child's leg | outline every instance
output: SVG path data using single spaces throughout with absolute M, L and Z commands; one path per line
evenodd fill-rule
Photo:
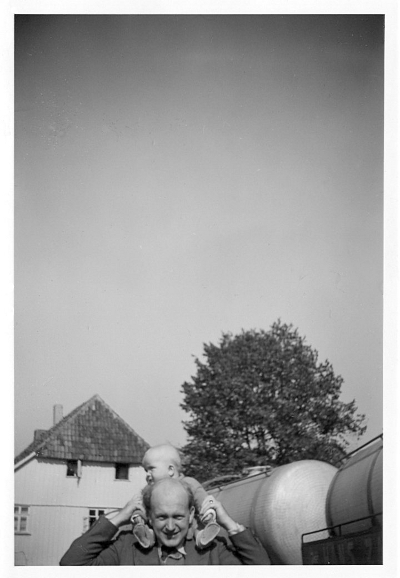
M 216 513 L 212 506 L 213 502 L 213 496 L 208 495 L 206 491 L 196 479 L 185 476 L 183 479 L 190 487 L 193 493 L 194 497 L 196 515 L 200 522 L 200 529 L 195 533 L 197 546 L 201 548 L 210 543 L 216 536 L 219 532 L 220 528 L 216 521 Z
M 199 515 L 201 522 L 204 527 L 196 533 L 196 542 L 197 546 L 201 548 L 206 546 L 215 539 L 218 534 L 220 530 L 220 526 L 216 521 L 216 512 L 212 506 L 213 502 L 213 496 L 206 496 L 203 502 Z
M 142 547 L 147 549 L 152 547 L 155 543 L 155 539 L 153 530 L 146 524 L 146 521 L 142 515 L 141 511 L 135 511 L 131 517 L 131 521 L 133 525 L 133 533 Z

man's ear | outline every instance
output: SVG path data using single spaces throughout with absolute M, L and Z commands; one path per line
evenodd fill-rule
M 175 468 L 172 464 L 168 466 L 168 473 L 170 477 L 174 477 L 175 472 Z
M 195 509 L 193 506 L 190 510 L 189 519 L 189 523 L 190 525 L 193 521 L 195 513 Z

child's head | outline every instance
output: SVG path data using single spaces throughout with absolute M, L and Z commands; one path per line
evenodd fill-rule
M 162 479 L 170 477 L 174 478 L 179 477 L 181 470 L 181 462 L 179 454 L 176 448 L 169 444 L 163 444 L 151 448 L 145 453 L 142 464 L 146 472 L 146 479 L 148 484 L 152 484 Z

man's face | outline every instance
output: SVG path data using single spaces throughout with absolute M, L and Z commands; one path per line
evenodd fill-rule
M 194 509 L 189 510 L 188 501 L 188 496 L 183 488 L 175 488 L 164 491 L 160 488 L 155 489 L 151 498 L 151 505 L 150 520 L 159 544 L 169 547 L 178 547 L 183 544 L 187 535 L 189 527 L 194 515 Z

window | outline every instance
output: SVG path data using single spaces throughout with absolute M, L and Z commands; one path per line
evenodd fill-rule
M 66 472 L 67 477 L 74 477 L 81 478 L 82 476 L 82 461 L 80 460 L 68 460 L 67 463 L 67 474 Z
M 14 533 L 28 533 L 29 506 L 25 505 L 14 505 Z
M 91 527 L 100 516 L 105 514 L 105 510 L 103 509 L 90 509 L 89 512 L 89 528 Z
M 78 464 L 77 460 L 68 460 L 67 463 L 67 474 L 66 472 L 67 477 L 77 477 L 78 471 Z
M 89 509 L 89 514 L 88 516 L 84 518 L 84 524 L 83 531 L 85 532 L 90 529 L 100 516 L 105 514 L 106 510 L 105 509 L 101 509 L 93 508 L 94 509 Z
M 118 480 L 129 480 L 129 464 L 116 464 L 115 467 L 115 479 Z

